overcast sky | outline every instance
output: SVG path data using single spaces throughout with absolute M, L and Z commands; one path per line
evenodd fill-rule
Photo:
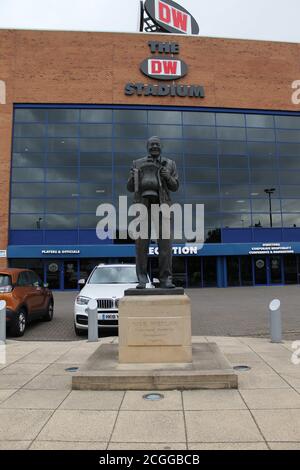
M 137 32 L 139 0 L 0 0 L 0 28 L 94 31 L 110 31 Z M 185 7 L 196 19 L 200 27 L 200 35 L 206 36 L 285 41 L 300 42 L 300 0 L 176 0 L 179 4 Z

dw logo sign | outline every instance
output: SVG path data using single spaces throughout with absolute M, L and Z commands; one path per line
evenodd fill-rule
M 157 79 L 164 80 L 175 80 L 181 78 L 187 74 L 188 68 L 186 64 L 182 60 L 178 59 L 170 59 L 164 58 L 152 57 L 143 61 L 140 67 L 142 72 L 147 76 Z
M 169 33 L 190 34 L 199 34 L 199 28 L 198 24 L 192 15 L 184 8 L 172 0 L 146 0 L 144 6 L 145 11 L 148 15 L 149 18 L 157 27 L 156 31 L 160 31 Z M 150 28 L 149 32 L 154 32 L 154 29 Z

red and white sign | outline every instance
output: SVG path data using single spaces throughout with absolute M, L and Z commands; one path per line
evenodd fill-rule
M 181 77 L 182 75 L 181 64 L 180 60 L 158 59 L 148 59 L 148 73 L 151 77 L 151 75 L 159 76 L 164 75 L 162 76 Z
M 170 5 L 162 0 L 155 0 L 155 18 L 160 22 L 174 29 L 186 34 L 192 34 L 192 20 L 191 15 L 175 7 Z

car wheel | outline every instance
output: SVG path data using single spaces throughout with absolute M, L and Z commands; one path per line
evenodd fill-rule
M 74 328 L 76 336 L 86 336 L 87 334 L 87 330 L 85 330 L 77 328 L 75 324 L 74 323 Z
M 50 301 L 47 308 L 46 313 L 42 318 L 43 321 L 48 321 L 46 322 L 52 321 L 54 313 L 54 306 L 52 301 Z
M 16 313 L 13 324 L 11 328 L 11 332 L 12 336 L 19 337 L 23 336 L 26 328 L 26 313 L 25 309 L 21 309 Z

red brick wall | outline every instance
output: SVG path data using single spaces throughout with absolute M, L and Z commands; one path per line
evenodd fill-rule
M 5 249 L 7 244 L 8 207 L 9 201 L 9 177 L 11 146 L 12 112 L 13 103 L 73 103 L 122 104 L 155 104 L 237 108 L 267 109 L 299 111 L 300 107 L 291 103 L 291 83 L 300 78 L 300 44 L 176 36 L 140 34 L 65 32 L 0 30 L 0 80 L 5 80 L 7 87 L 7 105 L 0 105 L 0 249 Z M 128 82 L 157 83 L 147 78 L 139 70 L 140 63 L 150 55 L 148 44 L 149 39 L 165 41 L 178 41 L 180 45 L 180 57 L 188 64 L 189 72 L 179 83 L 205 85 L 206 99 L 168 97 L 137 97 L 124 95 L 124 85 Z M 6 261 L 0 259 L 0 265 Z

